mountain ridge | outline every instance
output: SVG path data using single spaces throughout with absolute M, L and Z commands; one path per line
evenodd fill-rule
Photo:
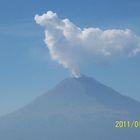
M 131 130 L 126 129 L 121 131 L 116 129 L 114 125 L 116 120 L 132 120 L 139 119 L 139 115 L 138 111 L 140 108 L 140 103 L 128 97 L 123 96 L 113 89 L 107 86 L 102 84 L 96 80 L 90 77 L 82 76 L 78 78 L 70 77 L 72 78 L 67 78 L 58 84 L 52 89 L 46 93 L 38 97 L 33 101 L 29 104 L 18 110 L 0 119 L 0 139 L 5 140 L 41 140 L 60 140 L 58 139 L 65 140 L 78 140 L 76 139 L 85 140 L 85 139 L 89 140 L 93 139 L 98 140 L 110 139 L 114 140 L 121 139 L 121 137 L 125 137 L 129 140 L 133 138 L 134 134 L 140 136 L 139 131 L 132 128 Z M 103 136 L 100 135 L 102 132 Z M 27 137 L 23 136 L 27 135 Z

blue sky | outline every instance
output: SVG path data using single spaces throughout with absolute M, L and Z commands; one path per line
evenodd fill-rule
M 15 0 L 11 1 L 5 0 L 0 0 L 0 115 L 8 113 L 28 103 L 35 98 L 45 92 L 52 87 L 58 83 L 63 79 L 70 75 L 69 71 L 65 69 L 61 66 L 55 62 L 51 60 L 48 50 L 45 46 L 43 41 L 44 37 L 44 29 L 35 24 L 34 18 L 35 14 L 42 14 L 47 11 L 51 10 L 55 12 L 62 18 L 68 18 L 74 23 L 80 27 L 91 27 L 89 26 L 98 27 L 103 29 L 114 28 L 128 28 L 134 31 L 138 35 L 140 36 L 140 27 L 139 29 L 140 21 L 140 0 L 103 0 L 105 1 L 97 0 L 58 0 L 54 1 L 50 0 L 42 0 L 38 1 L 30 0 L 31 1 L 23 0 Z M 105 84 L 112 87 L 118 91 L 123 94 L 134 98 L 140 101 L 140 73 L 139 75 L 140 67 L 140 54 L 132 58 L 122 59 L 115 60 L 108 63 L 103 64 L 99 65 L 98 64 L 82 66 L 82 73 L 93 77 Z

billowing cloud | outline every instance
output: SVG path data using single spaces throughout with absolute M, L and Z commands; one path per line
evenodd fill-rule
M 45 27 L 45 41 L 46 45 L 48 48 L 51 55 L 52 59 L 57 61 L 65 67 L 71 70 L 73 74 L 73 75 L 78 76 L 80 75 L 79 71 L 79 67 L 81 64 L 107 61 L 115 57 L 134 56 L 138 53 L 140 52 L 140 37 L 134 34 L 131 30 L 127 29 L 121 30 L 123 29 L 111 29 L 103 30 L 99 28 L 89 27 L 91 28 L 84 28 L 82 29 L 74 24 L 68 19 L 61 19 L 56 15 L 58 14 L 51 12 L 53 11 L 48 11 L 48 12 L 42 15 L 43 16 L 36 15 L 35 18 L 36 23 L 41 25 Z

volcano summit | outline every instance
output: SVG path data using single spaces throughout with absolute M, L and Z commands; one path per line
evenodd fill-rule
M 0 140 L 119 140 L 133 140 L 131 139 L 140 140 L 140 128 L 116 128 L 115 125 L 116 120 L 140 120 L 140 103 L 128 97 L 122 95 L 111 88 L 104 85 L 92 78 L 84 76 L 82 76 L 78 78 L 68 78 L 59 83 L 58 85 L 46 93 L 37 98 L 29 104 L 22 108 L 12 113 L 7 115 L 0 118 Z

